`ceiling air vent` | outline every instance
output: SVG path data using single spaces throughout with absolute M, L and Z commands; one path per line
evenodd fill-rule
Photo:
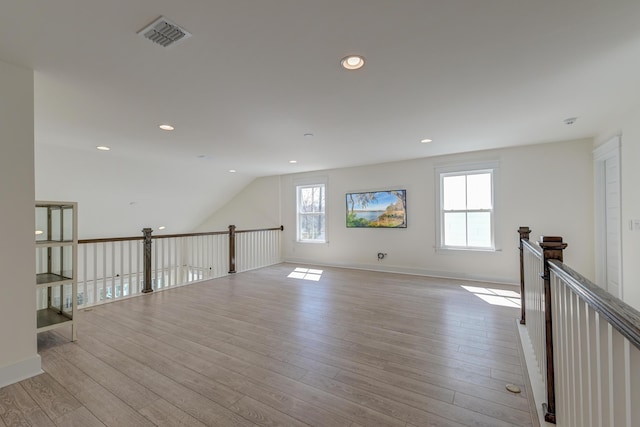
M 136 33 L 151 41 L 164 47 L 167 47 L 183 39 L 189 38 L 192 34 L 170 21 L 165 17 L 161 16 L 149 25 Z

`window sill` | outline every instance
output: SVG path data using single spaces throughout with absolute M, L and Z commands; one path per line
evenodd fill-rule
M 436 247 L 435 250 L 439 253 L 491 253 L 500 252 L 503 250 L 496 248 L 474 248 L 452 247 Z

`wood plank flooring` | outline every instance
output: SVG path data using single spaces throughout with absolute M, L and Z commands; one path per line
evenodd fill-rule
M 0 427 L 27 426 L 374 426 L 459 426 L 490 427 L 538 425 L 532 417 L 515 326 L 520 309 L 491 305 L 460 286 L 515 290 L 508 286 L 324 267 L 319 281 L 286 278 L 296 265 L 279 265 L 95 307 L 79 313 L 78 342 L 68 343 L 69 331 L 39 333 L 39 349 L 45 374 L 0 389 Z M 522 394 L 513 394 L 504 389 L 507 382 L 521 386 Z

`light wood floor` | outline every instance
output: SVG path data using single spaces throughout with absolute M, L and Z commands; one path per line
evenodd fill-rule
M 460 284 L 516 290 L 512 287 L 324 267 L 319 282 L 286 278 L 296 265 L 280 265 L 96 307 L 79 314 L 78 342 L 68 343 L 66 331 L 39 334 L 39 349 L 45 374 L 0 389 L 0 426 L 263 426 L 530 426 L 538 423 L 532 420 L 516 333 L 517 309 L 491 305 L 462 288 Z M 524 393 L 512 394 L 504 388 L 507 383 L 519 385 Z

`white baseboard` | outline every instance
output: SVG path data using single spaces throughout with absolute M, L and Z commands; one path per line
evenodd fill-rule
M 42 373 L 40 355 L 37 354 L 30 358 L 8 366 L 0 367 L 0 388 L 7 386 Z
M 493 277 L 468 274 L 460 272 L 448 272 L 397 266 L 364 264 L 336 263 L 325 263 L 311 262 L 305 259 L 289 258 L 285 258 L 283 262 L 302 264 L 308 264 L 320 266 L 346 268 L 362 270 L 383 272 L 404 274 L 437 278 L 468 281 L 514 285 L 519 286 L 519 279 L 500 277 Z

